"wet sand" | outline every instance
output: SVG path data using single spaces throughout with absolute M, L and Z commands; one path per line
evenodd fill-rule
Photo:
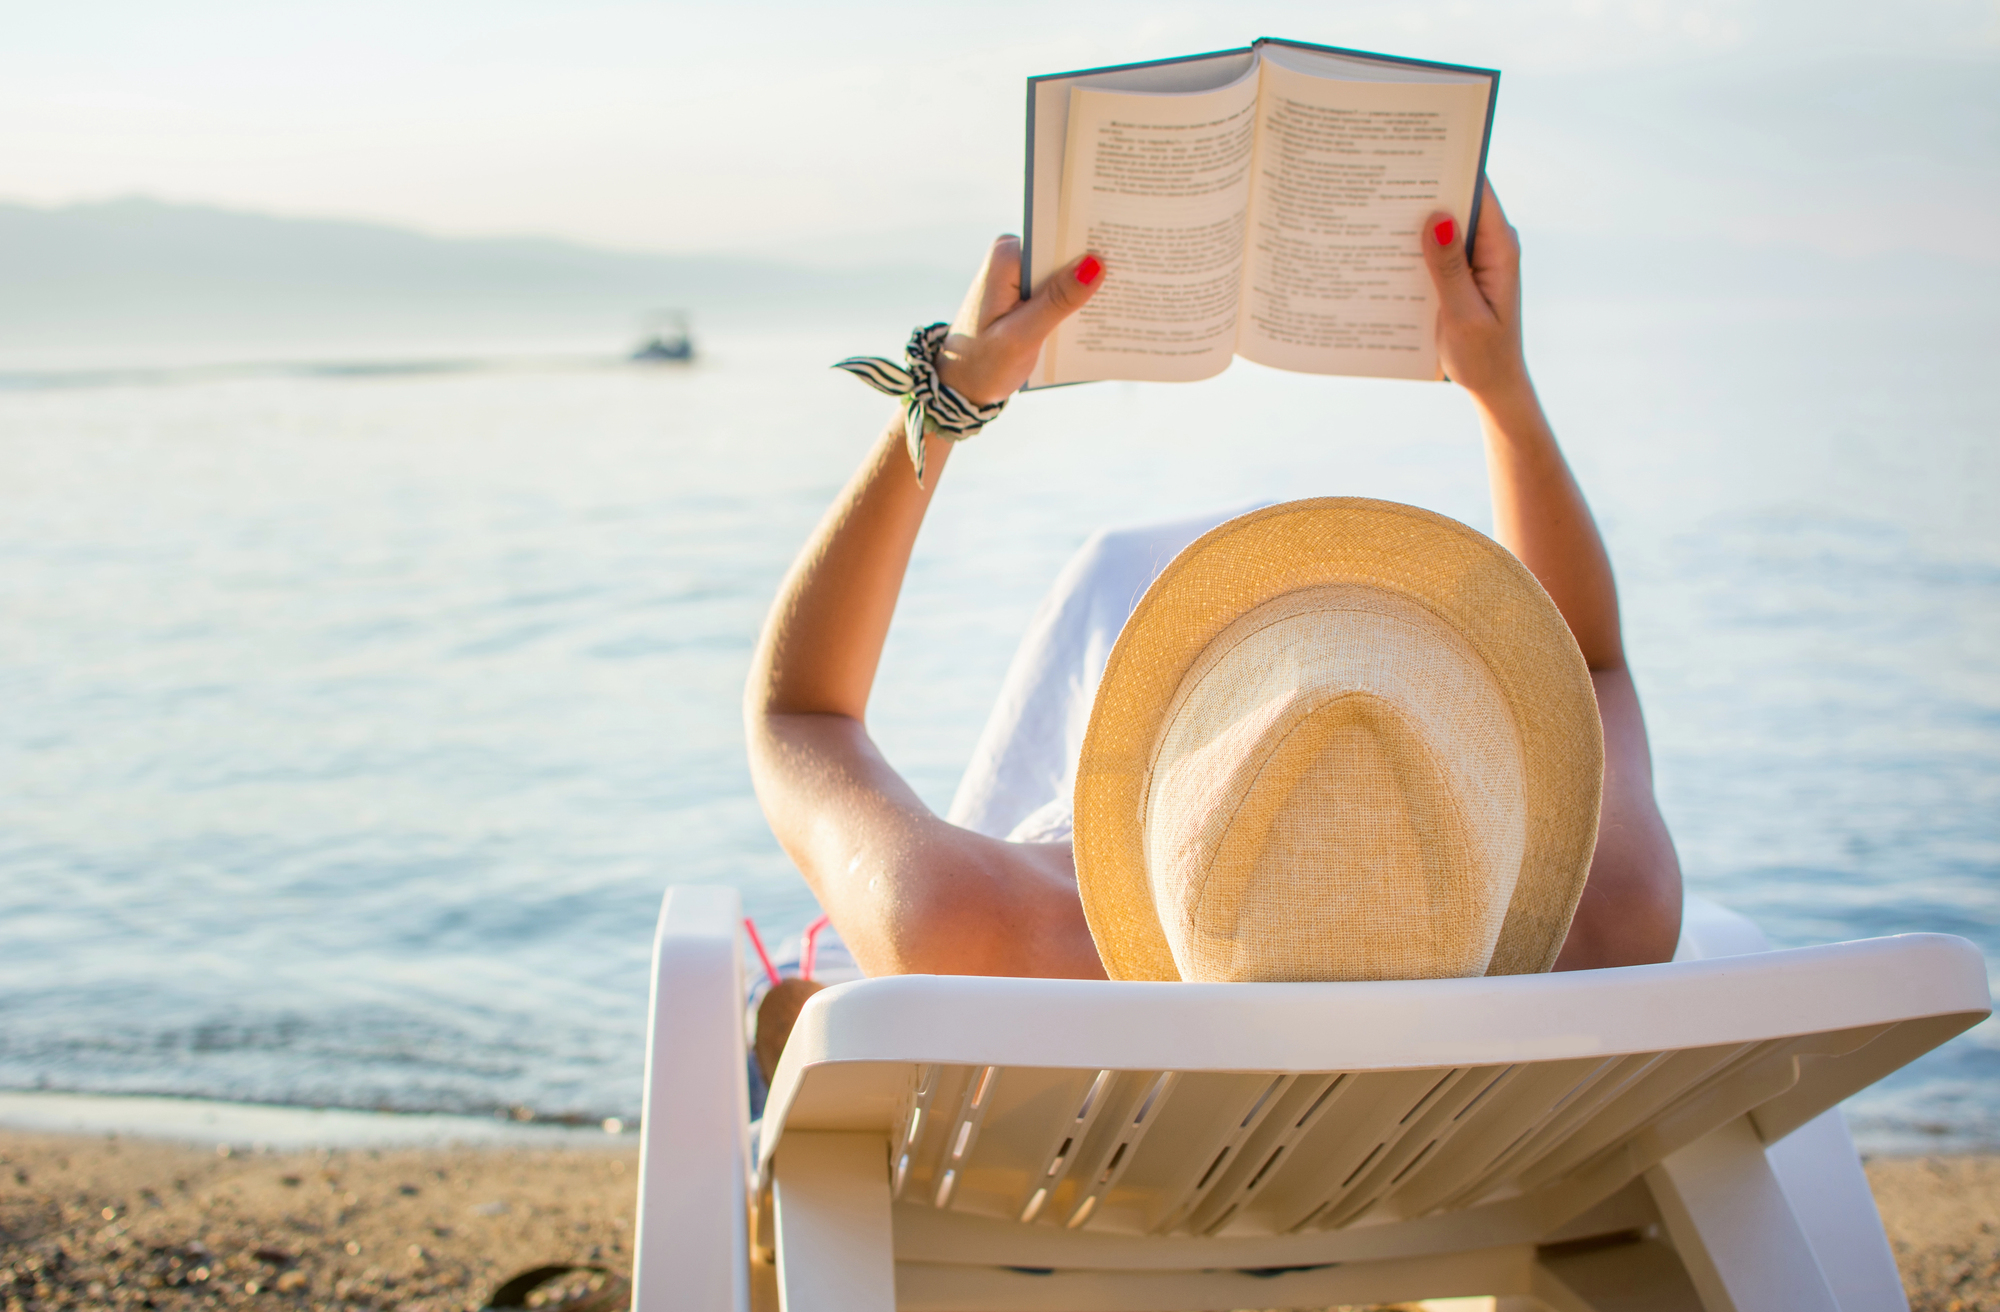
M 630 1141 L 593 1148 L 340 1149 L 290 1153 L 230 1153 L 135 1138 L 0 1131 L 0 1312 L 64 1308 L 364 1308 L 430 1312 L 477 1308 L 504 1278 L 532 1265 L 577 1262 L 629 1273 L 637 1153 Z M 1874 1159 L 1867 1169 L 1916 1312 L 2000 1311 L 2000 1155 Z

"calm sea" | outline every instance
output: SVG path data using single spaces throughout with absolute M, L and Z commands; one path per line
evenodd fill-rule
M 167 1093 L 333 1106 L 631 1117 L 637 1110 L 650 930 L 669 882 L 728 882 L 775 938 L 810 919 L 813 902 L 764 826 L 746 780 L 736 708 L 750 642 L 788 558 L 873 436 L 887 404 L 826 364 L 900 341 L 883 329 L 710 340 L 698 366 L 652 370 L 584 360 L 429 374 L 283 373 L 0 385 L 0 1088 Z M 1966 934 L 2000 963 L 2000 427 L 1992 312 L 1867 312 L 1830 303 L 1662 302 L 1541 304 L 1532 323 L 1538 379 L 1611 544 L 1667 815 L 1693 887 L 1752 916 L 1786 946 L 1920 929 Z M 1303 378 L 1243 366 L 1198 387 L 1097 385 L 1026 397 L 956 458 L 918 549 L 876 695 L 876 736 L 931 803 L 945 806 L 1029 611 L 1065 557 L 1091 529 L 1267 498 L 1350 492 L 1415 502 L 1488 527 L 1482 459 L 1469 406 L 1446 386 Z M 2000 1034 L 1987 1025 L 1849 1106 L 1864 1143 L 1878 1148 L 2000 1143 Z

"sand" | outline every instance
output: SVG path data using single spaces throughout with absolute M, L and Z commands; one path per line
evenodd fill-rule
M 73 1307 L 185 1309 L 248 1306 L 399 1308 L 412 1312 L 479 1307 L 498 1282 L 527 1267 L 554 1262 L 590 1263 L 629 1274 L 636 1154 L 632 1147 L 552 1150 L 503 1149 L 347 1150 L 251 1155 L 127 1138 L 40 1135 L 0 1131 L 0 1300 L 6 1312 Z
M 1867 1172 L 1915 1312 L 1986 1312 L 2000 1308 L 2000 1154 L 1945 1157 L 1879 1158 L 1867 1163 Z
M 477 1308 L 504 1278 L 531 1265 L 575 1262 L 629 1273 L 636 1157 L 630 1143 L 596 1149 L 354 1149 L 278 1154 L 230 1152 L 124 1137 L 0 1132 L 0 1312 L 79 1307 L 174 1309 L 235 1307 L 395 1309 L 423 1312 Z M 1916 1312 L 2000 1311 L 2000 1156 L 1876 1158 L 1867 1169 Z

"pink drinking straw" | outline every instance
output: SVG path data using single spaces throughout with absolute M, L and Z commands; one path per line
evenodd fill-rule
M 812 980 L 816 958 L 817 936 L 830 924 L 830 916 L 822 914 L 807 927 L 803 934 L 800 965 L 801 978 L 808 981 Z
M 771 984 L 775 989 L 781 982 L 781 977 L 773 965 L 752 919 L 746 915 L 743 921 L 744 928 L 760 962 L 765 970 Z

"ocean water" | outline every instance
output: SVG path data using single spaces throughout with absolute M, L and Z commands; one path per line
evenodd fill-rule
M 595 1119 L 637 1112 L 649 941 L 662 890 L 673 881 L 733 883 L 772 938 L 796 931 L 815 907 L 760 818 L 743 763 L 737 707 L 749 646 L 788 559 L 879 428 L 887 403 L 826 364 L 856 350 L 894 351 L 895 325 L 713 338 L 695 368 L 646 370 L 584 358 L 442 373 L 284 372 L 0 381 L 0 1088 L 187 1095 L 326 1106 Z M 1546 400 L 1610 542 L 1666 813 L 1692 887 L 1750 915 L 1785 946 L 1921 929 L 1964 933 L 2000 962 L 2000 405 L 1990 378 L 2000 319 L 1982 307 L 1866 307 L 1830 300 L 1596 302 L 1572 297 L 1532 306 L 1531 354 Z M 1287 376 L 1244 364 L 1198 387 L 1098 385 L 1029 396 L 955 457 L 914 561 L 870 715 L 878 740 L 934 806 L 946 805 L 1027 615 L 1065 557 L 1093 529 L 1265 498 L 1350 492 L 1415 502 L 1487 528 L 1483 462 L 1469 405 L 1448 386 Z M 2000 1036 L 1989 1023 L 1849 1104 L 1861 1141 L 1879 1149 L 2000 1143 Z

